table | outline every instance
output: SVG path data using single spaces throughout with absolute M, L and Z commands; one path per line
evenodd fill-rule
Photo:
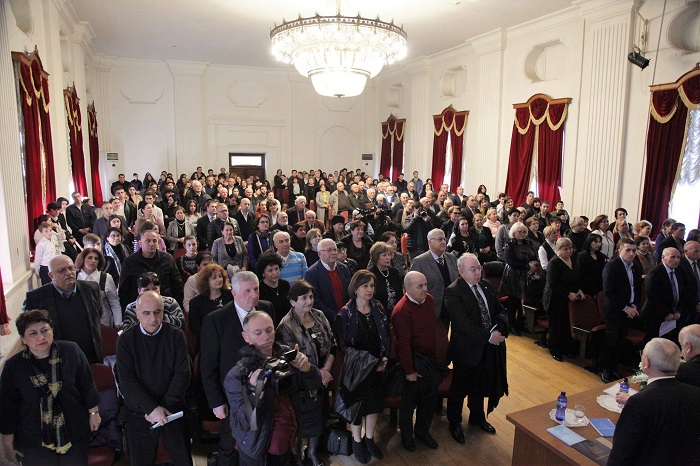
M 549 416 L 549 412 L 556 407 L 556 399 L 559 393 L 553 393 L 552 401 L 535 407 L 508 414 L 505 418 L 515 425 L 512 465 L 558 465 L 565 464 L 596 465 L 596 463 L 572 447 L 570 447 L 546 431 L 557 425 Z M 617 382 L 572 395 L 568 395 L 568 408 L 572 408 L 578 404 L 586 407 L 586 418 L 608 418 L 616 425 L 620 414 L 609 411 L 599 405 L 595 399 L 607 388 L 614 386 Z M 590 423 L 588 426 L 572 428 L 576 433 L 589 440 L 599 439 L 600 435 Z M 612 441 L 612 437 L 606 439 Z

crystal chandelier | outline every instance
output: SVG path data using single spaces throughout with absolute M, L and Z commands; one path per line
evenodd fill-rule
M 402 28 L 390 23 L 364 18 L 359 15 L 355 17 L 341 16 L 339 8 L 336 16 L 321 16 L 317 13 L 314 17 L 301 18 L 277 25 L 271 30 L 272 53 L 277 59 L 286 63 L 292 63 L 300 74 L 310 78 L 317 93 L 326 96 L 349 97 L 361 94 L 367 81 L 378 74 L 385 63 L 390 64 L 406 56 L 406 33 Z

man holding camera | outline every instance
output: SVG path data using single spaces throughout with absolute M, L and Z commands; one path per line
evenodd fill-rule
M 433 228 L 435 216 L 429 209 L 430 204 L 430 200 L 424 197 L 420 199 L 421 207 L 415 209 L 412 218 L 407 220 L 405 231 L 408 235 L 408 242 L 407 247 L 409 252 L 409 256 L 411 260 L 428 250 L 428 232 Z
M 321 376 L 318 368 L 312 365 L 304 354 L 298 351 L 298 345 L 292 350 L 275 342 L 274 324 L 268 313 L 253 310 L 243 320 L 243 337 L 249 345 L 240 350 L 242 358 L 228 374 L 224 382 L 224 386 L 230 407 L 230 426 L 238 445 L 240 466 L 289 464 L 291 450 L 295 443 L 297 424 L 297 416 L 289 394 L 297 390 L 314 390 L 321 385 Z

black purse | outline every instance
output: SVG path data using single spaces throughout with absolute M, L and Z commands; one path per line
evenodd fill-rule
M 333 456 L 339 455 L 348 456 L 352 455 L 352 434 L 346 429 L 334 426 L 327 435 L 327 438 L 325 443 L 326 447 L 326 451 L 328 455 Z

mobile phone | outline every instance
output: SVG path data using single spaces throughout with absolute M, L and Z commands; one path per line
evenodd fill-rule
M 295 349 L 294 349 L 284 353 L 283 357 L 287 362 L 291 362 L 292 361 L 296 358 L 298 351 Z

